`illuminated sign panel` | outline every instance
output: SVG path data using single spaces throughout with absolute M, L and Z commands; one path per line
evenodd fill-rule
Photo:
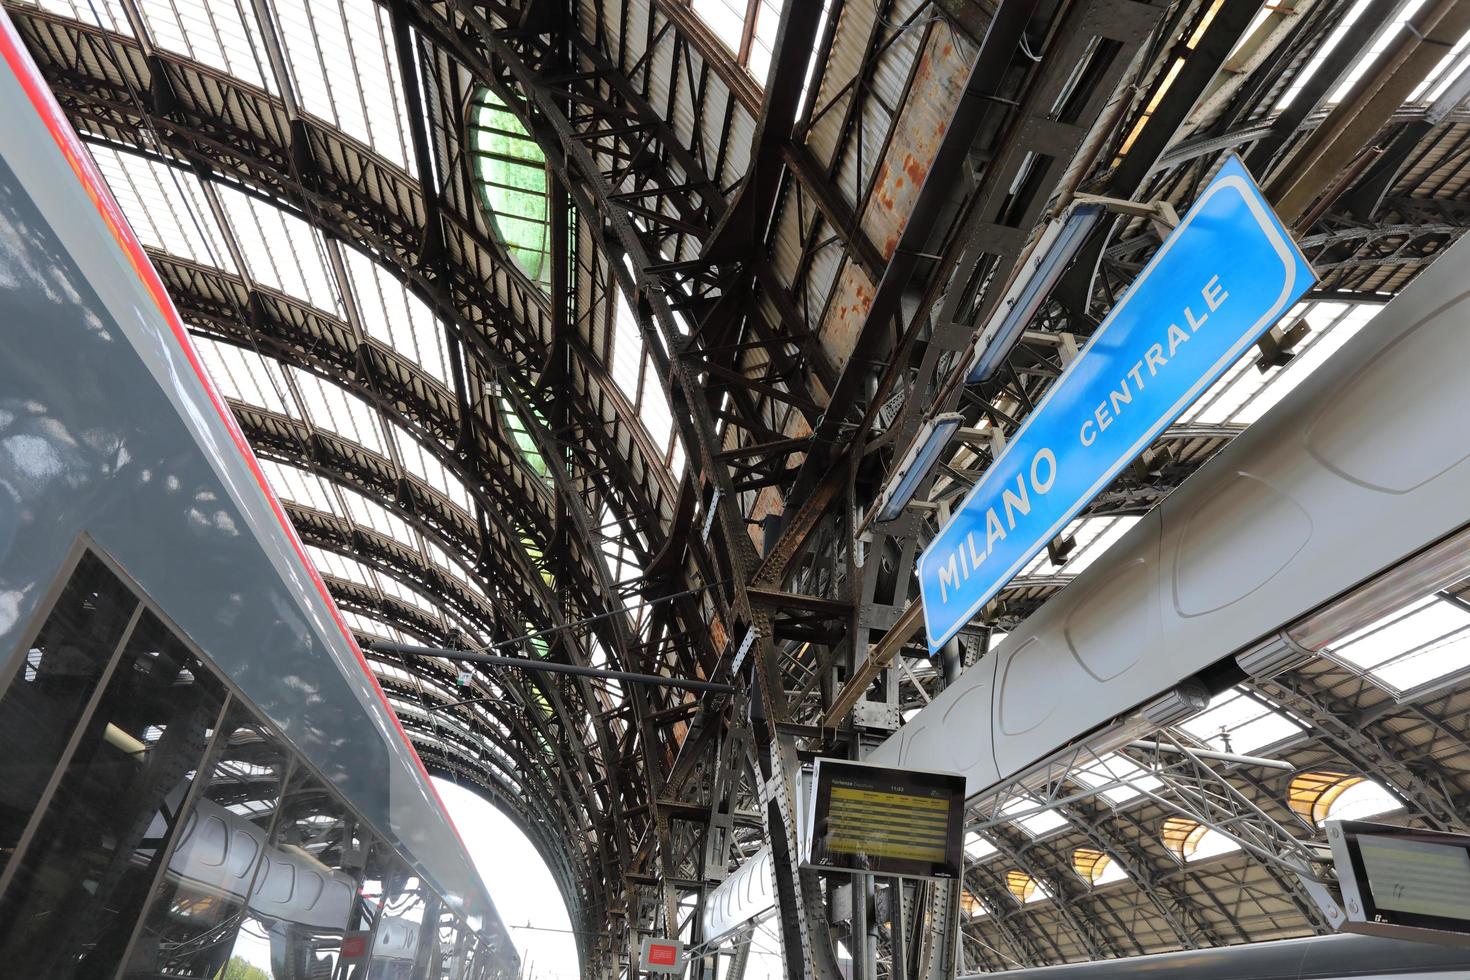
M 964 778 L 956 775 L 895 769 L 842 760 L 818 759 L 815 766 L 810 839 L 807 848 L 807 864 L 818 869 L 905 876 L 957 878 L 961 871 Z
M 647 972 L 666 973 L 682 973 L 685 963 L 685 954 L 683 945 L 680 941 L 652 938 L 646 938 L 642 940 L 640 960 L 642 970 Z
M 1347 917 L 1343 931 L 1415 940 L 1470 945 L 1470 836 L 1355 821 L 1328 821 L 1327 828 Z
M 1316 277 L 1238 159 L 1231 157 L 1040 403 L 920 557 L 919 575 L 929 646 L 934 652 L 952 637 L 1233 362 L 1304 295 Z

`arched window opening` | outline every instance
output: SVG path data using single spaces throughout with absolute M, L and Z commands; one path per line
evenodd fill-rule
M 507 433 L 533 473 L 544 483 L 550 487 L 553 481 L 549 464 L 538 448 L 526 424 L 514 410 L 509 400 L 502 395 L 500 399 L 501 417 Z M 545 424 L 544 419 L 540 419 L 540 413 L 536 412 L 537 419 Z
M 990 908 L 983 900 L 974 894 L 966 887 L 961 890 L 960 902 L 962 910 L 967 918 L 972 920 L 990 914 Z
M 1313 827 L 1321 826 L 1327 819 L 1360 819 L 1399 809 L 1402 804 L 1383 786 L 1362 776 L 1336 772 L 1300 772 L 1291 781 L 1288 791 L 1288 805 L 1296 814 Z
M 548 198 L 549 179 L 544 154 L 514 114 L 489 89 L 481 88 L 472 96 L 469 123 L 471 164 L 487 219 L 499 241 L 519 268 L 545 291 L 550 287 L 550 220 Z
M 1035 878 L 1019 870 L 1011 870 L 1006 873 L 1006 881 L 1007 889 L 1014 898 L 1022 905 L 1043 900 L 1049 896 L 1043 885 Z
M 1169 817 L 1164 822 L 1161 838 L 1167 849 L 1183 863 L 1193 862 L 1238 850 L 1240 846 L 1230 837 L 1194 820 L 1182 817 Z
M 1106 853 L 1096 849 L 1078 848 L 1073 853 L 1073 868 L 1076 874 L 1091 885 L 1096 886 L 1126 879 L 1127 875 L 1117 863 Z

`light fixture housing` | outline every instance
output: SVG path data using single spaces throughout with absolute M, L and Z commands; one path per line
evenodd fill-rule
M 966 420 L 961 413 L 952 412 L 939 414 L 924 422 L 899 463 L 880 491 L 876 521 L 881 523 L 890 522 L 900 517 L 913 498 L 923 480 L 935 466 L 942 452 Z
M 978 333 L 972 358 L 966 372 L 965 384 L 974 385 L 990 380 L 1026 328 L 1039 312 L 1065 271 L 1105 214 L 1104 206 L 1097 204 L 1080 204 L 1074 206 L 1063 216 L 1048 225 L 1003 299 Z

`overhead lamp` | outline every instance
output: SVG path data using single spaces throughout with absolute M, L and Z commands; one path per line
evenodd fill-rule
M 1236 655 L 1236 663 L 1252 677 L 1269 678 L 1308 662 L 1334 643 L 1380 621 L 1424 597 L 1450 587 L 1470 576 L 1470 528 L 1445 538 L 1338 598 L 1297 620 Z
M 1290 638 L 1304 649 L 1317 652 L 1331 644 L 1374 623 L 1424 597 L 1455 585 L 1470 575 L 1470 527 L 1450 536 L 1423 550 L 1357 588 L 1320 610 L 1304 617 L 1285 630 Z
M 1077 204 L 1064 216 L 1049 224 L 1004 297 L 979 332 L 971 362 L 966 373 L 965 384 L 974 385 L 990 379 L 1026 328 L 1039 312 L 1065 271 L 1105 212 L 1101 204 Z
M 880 492 L 877 519 L 880 523 L 896 520 L 910 503 L 919 486 L 936 464 L 941 453 L 965 421 L 963 414 L 952 412 L 937 415 L 925 421 L 893 473 Z

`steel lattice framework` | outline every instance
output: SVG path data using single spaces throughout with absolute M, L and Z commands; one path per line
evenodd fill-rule
M 1405 285 L 1467 227 L 1465 74 L 1459 47 L 1432 62 L 1340 24 L 1397 23 L 1389 0 L 1309 0 L 1271 5 L 1203 0 L 750 0 L 733 34 L 688 0 L 335 0 L 187 6 L 6 0 L 32 52 L 116 191 L 256 448 L 429 769 L 474 786 L 518 820 L 546 858 L 574 911 L 587 976 L 617 977 L 648 930 L 708 940 L 699 900 L 764 845 L 770 846 L 786 975 L 835 978 L 839 939 L 866 976 L 917 977 L 1232 943 L 1329 930 L 1300 880 L 1302 842 L 1316 832 L 1287 806 L 1283 776 L 1201 758 L 1209 740 L 1179 728 L 1122 757 L 1156 783 L 1125 809 L 1084 778 L 1097 759 L 1058 764 L 1043 794 L 1014 785 L 977 804 L 972 821 L 991 849 L 956 888 L 912 885 L 835 898 L 795 861 L 798 768 L 810 752 L 859 756 L 922 705 L 1252 421 L 1269 401 Z M 1186 207 L 1227 151 L 1243 155 L 1322 276 L 1299 330 L 1240 365 L 1005 591 L 941 663 L 914 646 L 913 563 L 936 517 L 982 473 L 997 445 L 959 447 L 923 487 L 933 505 L 881 526 L 866 519 L 884 477 L 935 409 L 953 409 L 1002 438 L 1022 422 L 1160 242 L 1147 220 L 1122 218 L 1095 235 L 988 384 L 958 385 L 968 348 L 1039 229 L 1081 192 Z M 1461 827 L 1470 785 L 1470 702 L 1453 688 L 1405 701 L 1363 674 L 1323 661 L 1243 688 L 1290 731 L 1274 748 L 1295 769 L 1370 774 L 1427 826 Z M 371 650 L 373 642 L 512 651 L 570 663 L 734 682 L 733 697 L 477 668 L 466 686 L 452 661 Z M 482 177 L 511 139 L 533 149 L 547 177 L 517 200 L 538 199 L 547 269 L 526 269 L 494 213 Z M 1194 866 L 1169 849 L 1158 826 L 1179 815 L 1234 830 L 1240 853 Z M 1414 90 L 1361 101 L 1351 122 L 1333 108 L 1391 68 L 1424 62 Z M 1105 855 L 1127 879 L 1102 889 L 1075 870 L 1078 848 Z M 1465 3 L 1438 3 L 1435 44 L 1470 30 Z M 489 99 L 511 124 L 486 144 L 474 112 Z M 1014 804 L 1045 806 L 1062 824 L 1033 833 Z M 1043 886 L 1048 902 L 1018 902 L 1004 871 Z M 738 978 L 751 953 L 744 933 L 721 976 Z

